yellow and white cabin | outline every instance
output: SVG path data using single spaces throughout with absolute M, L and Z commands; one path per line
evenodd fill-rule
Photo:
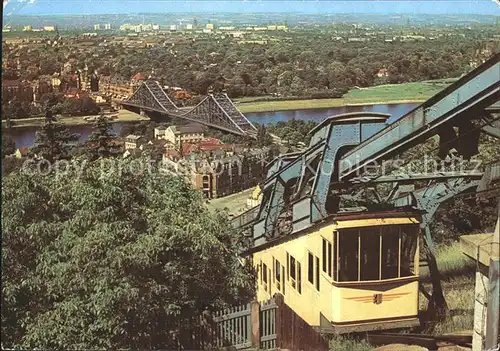
M 371 212 L 336 216 L 300 232 L 278 238 L 251 250 L 253 263 L 257 271 L 257 301 L 266 301 L 277 293 L 283 294 L 285 303 L 310 325 L 316 327 L 324 332 L 343 333 L 409 327 L 418 325 L 419 226 L 421 213 L 413 213 L 392 211 L 375 213 Z

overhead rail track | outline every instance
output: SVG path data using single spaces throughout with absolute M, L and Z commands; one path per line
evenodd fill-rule
M 446 155 L 452 149 L 456 149 L 460 155 L 467 159 L 478 152 L 479 133 L 485 133 L 492 136 L 500 135 L 500 130 L 493 115 L 499 111 L 500 81 L 499 53 L 486 62 L 405 115 L 397 121 L 387 126 L 385 122 L 388 116 L 372 113 L 356 113 L 330 117 L 311 131 L 311 142 L 307 150 L 292 157 L 282 157 L 274 162 L 268 172 L 268 176 L 263 186 L 263 200 L 259 210 L 253 210 L 253 235 L 255 240 L 275 228 L 282 212 L 291 211 L 295 231 L 309 226 L 340 210 L 337 205 L 341 194 L 355 188 L 355 183 L 371 169 L 368 165 L 379 164 L 385 160 L 389 160 L 438 134 L 440 143 L 439 156 Z M 428 174 L 419 176 L 422 180 L 447 181 L 448 176 Z M 463 174 L 459 176 L 468 177 L 477 178 L 476 174 Z M 388 182 L 393 179 L 379 179 Z

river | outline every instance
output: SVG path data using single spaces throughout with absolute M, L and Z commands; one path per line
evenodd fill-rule
M 356 106 L 347 106 L 324 109 L 307 109 L 287 111 L 262 112 L 254 113 L 245 113 L 246 117 L 252 122 L 267 125 L 276 123 L 280 121 L 286 121 L 294 119 L 313 120 L 319 122 L 328 117 L 344 113 L 364 111 L 387 113 L 391 115 L 389 122 L 390 123 L 398 119 L 418 105 L 414 103 L 412 104 L 384 104 Z M 36 128 L 32 127 L 30 128 L 13 128 L 11 134 L 16 144 L 16 148 L 26 147 L 30 147 L 34 144 Z M 92 124 L 85 124 L 87 125 L 69 126 L 71 132 L 79 134 L 81 142 L 86 141 L 92 130 Z M 121 129 L 126 123 L 112 123 L 114 133 L 119 134 Z

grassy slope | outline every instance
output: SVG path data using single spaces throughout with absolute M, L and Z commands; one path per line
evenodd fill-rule
M 327 108 L 343 106 L 345 104 L 343 98 L 333 98 L 331 99 L 321 99 L 299 100 L 271 101 L 258 101 L 243 103 L 239 103 L 237 106 L 242 113 L 275 111 L 288 110 L 306 109 L 323 108 Z
M 443 277 L 442 285 L 445 296 L 450 312 L 450 316 L 444 321 L 433 326 L 431 325 L 427 326 L 424 330 L 437 334 L 441 334 L 469 330 L 473 330 L 473 321 L 475 274 L 474 276 L 475 267 L 474 262 L 465 256 L 460 250 L 460 245 L 457 243 L 440 248 L 437 253 L 436 258 L 439 269 Z M 421 276 L 427 291 L 431 291 L 431 285 L 426 278 L 428 277 L 428 270 L 422 270 Z M 421 293 L 419 301 L 421 310 L 425 309 L 427 305 L 427 301 Z
M 352 89 L 342 98 L 299 100 L 275 101 L 262 101 L 263 97 L 244 98 L 236 99 L 239 108 L 243 113 L 301 109 L 328 108 L 349 105 L 372 104 L 394 103 L 415 102 L 422 102 L 434 95 L 450 84 L 453 80 L 444 80 L 385 85 L 359 89 Z
M 254 188 L 251 188 L 239 193 L 233 194 L 222 198 L 214 199 L 209 202 L 209 207 L 215 209 L 223 210 L 224 208 L 228 209 L 229 214 L 235 215 L 245 211 L 246 209 L 246 202 L 253 192 Z
M 437 81 L 439 82 L 430 81 L 428 82 L 420 82 L 400 84 L 384 85 L 374 87 L 352 90 L 349 91 L 344 97 L 347 104 L 356 103 L 365 103 L 369 102 L 378 103 L 383 103 L 396 100 L 411 101 L 423 101 L 434 95 L 449 85 L 448 82 Z
M 11 120 L 14 128 L 19 127 L 33 127 L 40 126 L 43 124 L 45 117 L 35 117 L 31 118 Z M 119 118 L 111 121 L 111 123 L 140 121 L 144 120 L 149 121 L 150 119 L 146 117 L 130 112 L 126 110 L 119 110 Z M 83 119 L 84 116 L 78 116 L 76 117 L 60 117 L 59 120 L 61 122 L 68 125 L 78 125 L 91 124 L 94 122 L 88 122 Z M 5 127 L 6 121 L 2 121 L 2 126 Z

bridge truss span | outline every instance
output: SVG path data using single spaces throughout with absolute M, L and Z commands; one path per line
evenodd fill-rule
M 165 92 L 158 82 L 151 80 L 147 80 L 126 100 L 121 101 L 121 105 L 125 108 L 135 107 L 145 111 L 151 111 L 166 115 L 171 117 L 183 119 L 201 124 L 240 136 L 247 136 L 255 138 L 257 133 L 256 127 L 241 113 L 228 96 L 224 93 L 210 94 L 192 109 L 187 111 L 178 107 L 174 103 Z

